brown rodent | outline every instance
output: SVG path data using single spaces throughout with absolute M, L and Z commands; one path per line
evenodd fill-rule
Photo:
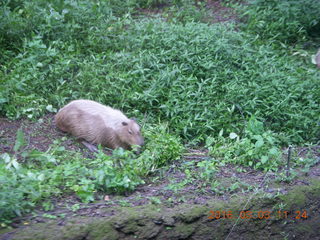
M 114 149 L 121 147 L 125 149 L 130 149 L 132 145 L 143 145 L 144 141 L 140 131 L 140 128 L 136 121 L 128 118 L 120 111 L 91 100 L 74 100 L 59 110 L 55 117 L 55 125 L 61 130 L 69 133 L 80 139 L 83 139 L 92 144 L 100 144 L 109 148 Z

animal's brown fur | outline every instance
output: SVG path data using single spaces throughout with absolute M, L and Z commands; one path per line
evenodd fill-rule
M 58 128 L 75 136 L 80 139 L 83 139 L 90 143 L 96 144 L 100 144 L 109 148 L 114 149 L 120 147 L 126 149 L 130 149 L 132 145 L 143 145 L 144 142 L 140 132 L 140 128 L 134 119 L 129 119 L 120 111 L 90 100 L 76 100 L 71 102 L 58 111 L 55 117 L 55 123 Z

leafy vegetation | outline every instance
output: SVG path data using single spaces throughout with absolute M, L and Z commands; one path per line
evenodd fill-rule
M 155 170 L 161 166 L 179 158 L 184 150 L 178 138 L 168 134 L 166 126 L 162 125 L 156 129 L 151 127 L 145 131 L 147 142 L 145 150 L 141 155 L 137 155 L 129 151 L 125 151 L 121 148 L 113 151 L 112 155 L 106 155 L 101 149 L 94 159 L 84 159 L 81 154 L 72 151 L 68 151 L 57 141 L 45 152 L 34 150 L 28 152 L 23 150 L 25 142 L 22 131 L 18 130 L 15 148 L 16 155 L 10 155 L 6 153 L 0 155 L 0 221 L 4 221 L 13 217 L 28 212 L 34 207 L 42 201 L 53 196 L 59 197 L 63 194 L 69 194 L 74 193 L 84 202 L 88 202 L 92 201 L 96 198 L 102 198 L 104 194 L 113 192 L 122 193 L 134 190 L 136 186 L 144 182 L 142 178 Z M 41 204 L 45 210 L 49 204 L 47 200 Z M 18 157 L 23 158 L 24 161 L 17 161 Z
M 148 112 L 150 121 L 160 120 L 169 122 L 169 128 L 186 139 L 201 139 L 224 128 L 225 133 L 241 131 L 247 118 L 253 115 L 265 122 L 266 126 L 273 131 L 285 133 L 288 141 L 295 142 L 312 141 L 317 138 L 317 124 L 319 99 L 318 72 L 304 69 L 295 61 L 287 56 L 280 56 L 268 46 L 259 47 L 253 44 L 253 40 L 244 34 L 232 30 L 232 26 L 227 27 L 222 25 L 210 26 L 203 24 L 188 23 L 184 25 L 162 22 L 158 20 L 138 21 L 127 20 L 131 22 L 129 28 L 123 25 L 118 33 L 112 33 L 106 42 L 96 42 L 97 46 L 106 49 L 104 53 L 88 47 L 82 49 L 88 53 L 74 52 L 71 46 L 60 41 L 52 41 L 48 47 L 39 35 L 24 44 L 24 51 L 9 63 L 10 71 L 3 71 L 2 112 L 12 119 L 23 116 L 36 117 L 44 113 L 50 104 L 57 108 L 72 99 L 81 98 L 93 99 L 122 109 L 139 117 Z M 97 35 L 93 34 L 92 39 Z
M 293 47 L 289 44 L 309 39 L 319 32 L 318 1 L 275 1 L 255 0 L 241 7 L 245 21 L 240 29 L 232 23 L 212 25 L 204 22 L 210 17 L 203 1 L 183 0 L 164 1 L 160 0 L 93 1 L 77 0 L 35 0 L 31 1 L 5 0 L 0 6 L 0 115 L 12 119 L 25 118 L 36 119 L 49 112 L 54 112 L 68 102 L 75 99 L 91 99 L 123 110 L 127 115 L 146 120 L 143 129 L 147 144 L 140 155 L 120 149 L 113 151 L 112 155 L 106 155 L 101 147 L 93 159 L 84 159 L 82 155 L 68 151 L 57 141 L 45 152 L 35 150 L 25 151 L 25 143 L 22 130 L 18 131 L 13 154 L 3 153 L 0 158 L 0 221 L 6 221 L 29 211 L 40 204 L 45 209 L 50 209 L 52 205 L 49 199 L 72 193 L 86 203 L 102 197 L 109 192 L 123 193 L 134 190 L 150 174 L 180 158 L 184 150 L 182 140 L 189 145 L 204 144 L 211 157 L 197 162 L 185 163 L 183 171 L 186 178 L 183 182 L 167 187 L 175 190 L 197 180 L 200 186 L 209 186 L 213 192 L 236 191 L 241 185 L 236 181 L 229 187 L 220 186 L 215 175 L 220 166 L 231 163 L 266 171 L 277 171 L 283 164 L 280 147 L 292 144 L 317 143 L 319 139 L 320 97 L 319 72 L 302 59 L 274 46 Z M 306 170 L 315 162 L 311 159 L 302 163 L 297 157 L 293 164 L 306 164 Z M 155 204 L 162 203 L 158 198 L 151 198 Z M 144 11 L 150 14 L 158 12 L 150 17 L 143 16 Z
M 319 16 L 320 2 L 317 0 L 301 0 L 297 1 L 287 0 L 280 1 L 274 0 L 250 0 L 244 12 L 244 15 L 247 19 L 247 24 L 243 25 L 245 29 L 257 35 L 264 40 L 274 40 L 286 43 L 294 43 L 304 41 L 308 38 L 319 36 L 320 30 L 320 21 Z
M 246 129 L 244 137 L 240 138 L 237 134 L 233 133 L 230 134 L 230 140 L 223 137 L 221 132 L 217 139 L 211 138 L 207 138 L 207 144 L 210 154 L 218 158 L 223 158 L 222 161 L 229 162 L 267 171 L 270 170 L 276 170 L 284 164 L 281 160 L 281 150 L 278 148 L 277 139 L 271 131 L 264 131 L 262 123 L 252 117 L 249 121 Z

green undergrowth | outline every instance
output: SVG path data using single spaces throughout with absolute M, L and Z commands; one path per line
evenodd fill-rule
M 262 122 L 258 121 L 255 117 L 251 117 L 246 126 L 244 133 L 241 137 L 234 133 L 230 133 L 228 137 L 223 137 L 223 132 L 221 131 L 218 136 L 207 138 L 206 145 L 209 151 L 209 155 L 223 163 L 231 163 L 244 166 L 251 167 L 258 170 L 269 171 L 278 171 L 286 166 L 287 162 L 283 155 L 284 152 L 281 148 L 279 142 L 279 135 L 269 130 L 265 130 Z M 291 167 L 305 166 L 307 170 L 312 165 L 314 165 L 317 161 L 315 157 L 310 157 L 300 158 L 295 154 L 291 154 Z M 292 151 L 296 153 L 296 150 Z
M 75 194 L 83 201 L 88 202 L 98 198 L 106 192 L 122 193 L 134 190 L 146 176 L 180 157 L 183 151 L 182 142 L 191 147 L 200 144 L 209 150 L 210 157 L 190 165 L 183 170 L 186 177 L 181 186 L 200 180 L 199 186 L 210 186 L 216 192 L 221 192 L 215 175 L 219 167 L 230 163 L 263 171 L 277 171 L 283 167 L 282 147 L 292 144 L 299 145 L 319 142 L 320 71 L 307 61 L 312 55 L 306 51 L 303 58 L 291 54 L 294 44 L 315 40 L 308 45 L 317 46 L 316 37 L 319 32 L 318 1 L 274 1 L 256 0 L 242 6 L 234 1 L 222 1 L 222 4 L 236 5 L 243 10 L 242 24 L 224 23 L 210 24 L 204 23 L 210 16 L 203 1 L 179 0 L 166 1 L 160 0 L 93 1 L 77 0 L 35 0 L 31 1 L 5 0 L 0 6 L 0 115 L 12 119 L 27 118 L 36 119 L 49 112 L 53 113 L 70 101 L 76 99 L 90 99 L 120 109 L 128 115 L 145 121 L 144 132 L 147 144 L 139 156 L 129 151 L 115 150 L 111 156 L 104 154 L 101 149 L 94 159 L 84 159 L 81 155 L 65 150 L 58 141 L 45 152 L 33 151 L 23 151 L 23 133 L 19 130 L 13 154 L 2 153 L 0 163 L 0 219 L 6 220 L 29 211 L 39 204 L 50 210 L 52 205 L 48 199 L 65 194 Z M 315 162 L 311 157 L 304 161 L 295 156 L 292 167 L 302 165 L 307 169 Z M 230 189 L 238 189 L 237 182 Z
M 151 126 L 144 130 L 147 143 L 142 153 L 137 155 L 130 151 L 126 151 L 121 148 L 113 151 L 112 155 L 107 155 L 100 149 L 93 159 L 86 159 L 79 153 L 72 151 L 67 151 L 58 140 L 45 152 L 41 152 L 37 150 L 23 150 L 26 143 L 22 131 L 18 130 L 16 143 L 14 148 L 15 154 L 11 155 L 5 153 L 0 156 L 0 222 L 5 222 L 16 216 L 20 216 L 25 213 L 29 212 L 35 207 L 40 205 L 45 210 L 49 210 L 54 207 L 50 200 L 53 197 L 58 198 L 66 194 L 74 194 L 84 202 L 90 202 L 102 198 L 107 193 L 116 193 L 120 194 L 132 191 L 140 184 L 144 183 L 143 178 L 160 167 L 180 158 L 184 149 L 180 142 L 180 139 L 168 134 L 166 125 L 161 125 Z
M 294 44 L 292 43 L 304 43 L 311 38 L 318 37 L 319 39 L 320 29 L 320 20 L 319 16 L 320 2 L 317 0 L 298 0 L 300 1 L 284 0 L 280 1 L 274 0 L 249 0 L 247 5 L 241 9 L 245 20 L 246 20 L 243 26 L 245 30 L 258 36 L 261 41 L 271 41 L 276 44 L 278 42 Z
M 169 21 L 197 21 L 202 19 L 204 13 L 201 2 L 190 0 L 173 0 L 169 1 L 157 0 L 129 0 L 119 1 L 115 0 L 99 1 L 73 0 L 59 1 L 61 0 L 34 0 L 30 1 L 16 0 L 2 0 L 0 7 L 0 48 L 2 53 L 0 57 L 0 64 L 5 62 L 22 50 L 23 42 L 31 40 L 35 36 L 41 35 L 46 45 L 53 41 L 60 40 L 66 43 L 74 43 L 68 47 L 78 51 L 78 47 L 85 49 L 86 47 L 99 49 L 99 42 L 107 40 L 104 33 L 114 27 L 122 24 L 122 20 L 132 15 L 138 15 L 141 13 L 140 9 L 151 9 L 160 7 Z
M 210 26 L 198 23 L 176 24 L 155 20 L 136 21 L 127 19 L 128 22 L 120 22 L 107 28 L 104 32 L 94 33 L 90 36 L 91 45 L 86 47 L 76 41 L 64 41 L 58 39 L 46 44 L 43 36 L 38 35 L 23 43 L 23 51 L 2 68 L 1 103 L 0 112 L 8 117 L 17 118 L 24 116 L 35 118 L 44 114 L 50 106 L 57 108 L 73 99 L 85 98 L 95 100 L 122 109 L 126 112 L 141 118 L 146 114 L 151 122 L 167 121 L 173 132 L 188 140 L 200 140 L 223 129 L 226 134 L 232 132 L 241 133 L 248 118 L 253 115 L 266 124 L 266 129 L 279 133 L 284 137 L 283 142 L 293 142 L 298 143 L 316 140 L 319 134 L 317 123 L 319 116 L 319 72 L 308 68 L 288 56 L 280 55 L 268 45 L 257 46 L 254 39 L 244 33 L 234 31 L 232 25 L 218 25 Z
M 243 138 L 238 136 L 236 133 L 230 133 L 229 138 L 224 138 L 222 132 L 215 138 L 208 138 L 206 144 L 209 150 L 209 154 L 217 158 L 221 158 L 223 161 L 241 165 L 247 166 L 266 171 L 271 170 L 278 170 L 278 168 L 284 165 L 282 157 L 282 152 L 279 146 L 276 134 L 275 134 L 270 131 L 265 131 L 262 123 L 253 117 L 248 121 Z

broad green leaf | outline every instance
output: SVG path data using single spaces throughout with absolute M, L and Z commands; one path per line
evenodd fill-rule
M 19 162 L 18 164 L 17 159 L 13 159 L 11 162 L 15 169 L 19 169 L 20 167 Z
M 238 135 L 236 133 L 232 132 L 233 133 L 230 133 L 229 137 L 231 138 L 229 139 L 234 139 L 238 137 Z
M 219 131 L 219 136 L 222 136 L 224 131 L 223 128 Z
M 277 148 L 276 147 L 272 147 L 269 151 L 270 154 L 273 155 L 277 155 L 279 152 Z
M 2 158 L 7 165 L 10 161 L 11 159 L 11 158 L 9 154 L 7 153 L 5 153 L 1 155 L 0 156 Z
M 255 143 L 255 147 L 258 148 L 262 147 L 264 145 L 264 141 L 261 139 L 259 140 Z
M 264 164 L 268 161 L 268 156 L 265 156 L 265 155 L 261 157 L 261 163 Z

